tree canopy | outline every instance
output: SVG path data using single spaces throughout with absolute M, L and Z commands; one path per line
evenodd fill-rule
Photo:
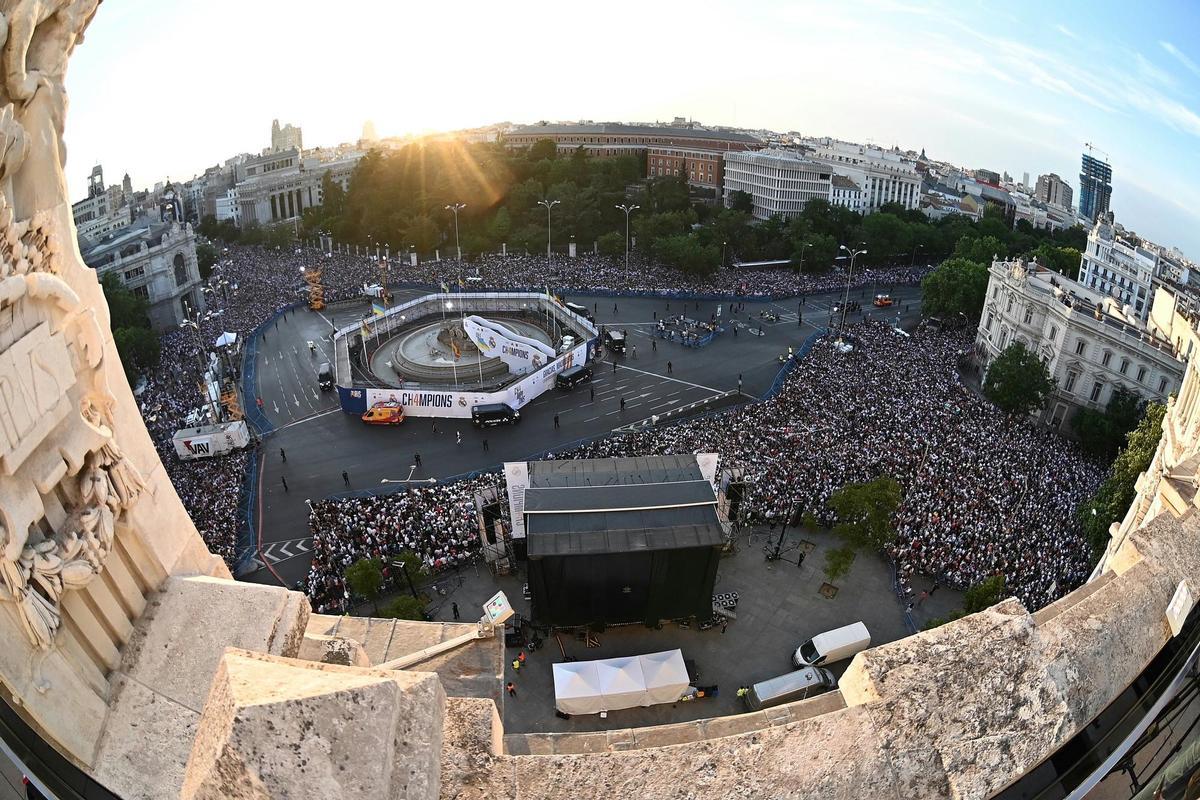
M 160 340 L 151 327 L 148 315 L 148 301 L 123 285 L 116 272 L 108 272 L 101 276 L 100 283 L 109 308 L 110 322 L 115 344 L 128 380 L 132 385 L 141 371 L 153 369 L 160 360 Z
M 1015 342 L 1007 347 L 989 366 L 983 388 L 985 396 L 1008 414 L 1028 414 L 1040 408 L 1055 385 L 1044 363 L 1021 343 Z
M 1136 427 L 1128 434 L 1126 445 L 1113 462 L 1105 480 L 1091 499 L 1078 508 L 1077 517 L 1092 548 L 1094 558 L 1098 559 L 1106 547 L 1109 539 L 1109 527 L 1111 523 L 1123 519 L 1136 494 L 1136 481 L 1138 476 L 1148 469 L 1162 435 L 1162 424 L 1167 408 L 1163 403 L 1149 403 Z
M 364 558 L 355 562 L 348 567 L 345 574 L 345 579 L 352 592 L 370 601 L 374 604 L 378 599 L 383 583 L 382 562 L 376 558 Z
M 933 316 L 952 316 L 960 313 L 973 320 L 979 318 L 984 304 L 989 277 L 988 266 L 966 258 L 957 256 L 943 262 L 922 280 L 922 314 Z

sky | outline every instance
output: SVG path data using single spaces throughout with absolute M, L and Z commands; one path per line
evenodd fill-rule
M 912 0 L 607 2 L 600 3 L 355 0 L 206 0 L 202 3 L 153 0 L 105 1 L 68 67 L 67 172 L 73 197 L 83 197 L 92 165 L 102 163 L 109 184 L 128 172 L 137 188 L 169 178 L 182 181 L 239 152 L 256 152 L 268 145 L 272 118 L 302 126 L 306 147 L 356 140 L 368 118 L 382 136 L 538 120 L 651 121 L 686 116 L 701 122 L 822 135 L 926 151 L 933 158 L 1022 177 L 1055 171 L 1078 191 L 1079 156 L 1089 142 L 1114 166 L 1112 207 L 1120 223 L 1161 244 L 1174 245 L 1200 260 L 1200 2 Z

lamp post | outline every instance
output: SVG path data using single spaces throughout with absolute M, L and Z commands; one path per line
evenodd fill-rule
M 805 249 L 813 246 L 809 243 L 802 243 L 800 247 L 800 260 L 799 271 L 802 278 L 803 273 L 804 253 Z
M 850 265 L 847 277 L 846 287 L 842 307 L 842 314 L 840 326 L 841 330 L 844 331 L 846 315 L 848 303 L 848 297 L 855 259 L 858 255 L 867 253 L 867 249 L 856 250 L 852 251 L 844 245 L 840 245 L 840 250 L 844 251 L 849 254 L 850 260 Z
M 543 199 L 538 201 L 538 205 L 544 206 L 547 211 L 547 267 L 550 268 L 552 264 L 551 253 L 551 209 L 562 201 L 554 200 L 547 200 Z
M 923 249 L 923 245 L 919 244 L 916 244 L 913 250 L 912 259 L 910 263 L 910 268 L 915 267 L 915 256 L 918 250 Z
M 638 205 L 624 204 L 619 204 L 614 207 L 624 212 L 626 224 L 625 229 L 625 263 L 627 274 L 629 270 L 629 254 L 630 232 L 630 216 L 631 212 L 640 208 Z
M 455 236 L 456 242 L 457 260 L 461 263 L 461 249 L 459 235 L 458 215 L 460 210 L 466 207 L 466 203 L 456 203 L 445 206 L 445 209 L 453 212 L 455 223 Z

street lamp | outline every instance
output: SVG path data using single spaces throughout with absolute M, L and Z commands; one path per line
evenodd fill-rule
M 846 287 L 842 307 L 842 316 L 840 326 L 844 333 L 845 322 L 848 303 L 848 297 L 853 270 L 856 257 L 861 254 L 867 254 L 868 250 L 864 249 L 852 251 L 844 245 L 840 245 L 840 250 L 844 251 L 850 255 L 850 265 L 847 277 Z
M 539 200 L 537 204 L 545 207 L 547 211 L 547 262 L 548 270 L 551 266 L 551 211 L 552 207 L 562 202 L 558 200 Z
M 910 268 L 915 267 L 915 256 L 918 250 L 922 249 L 924 245 L 916 244 L 913 250 L 912 259 L 910 264 Z
M 453 203 L 455 204 L 446 205 L 445 209 L 453 212 L 455 221 L 455 232 L 457 256 L 458 261 L 461 262 L 461 249 L 459 235 L 458 212 L 466 207 L 466 203 Z
M 801 277 L 803 276 L 803 272 L 804 254 L 805 249 L 811 247 L 811 243 L 802 243 L 800 247 L 800 251 L 801 253 L 799 269 Z
M 640 208 L 638 205 L 620 204 L 615 206 L 615 208 L 624 212 L 626 221 L 625 232 L 625 263 L 627 274 L 629 270 L 629 253 L 630 231 L 630 216 L 631 212 Z

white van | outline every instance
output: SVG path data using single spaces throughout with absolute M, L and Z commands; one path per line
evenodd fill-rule
M 754 684 L 743 697 L 746 706 L 751 712 L 816 696 L 837 687 L 837 681 L 829 671 L 821 668 L 807 668 Z
M 799 646 L 792 655 L 792 665 L 798 668 L 826 665 L 848 658 L 870 646 L 871 641 L 870 634 L 862 621 L 816 635 Z

